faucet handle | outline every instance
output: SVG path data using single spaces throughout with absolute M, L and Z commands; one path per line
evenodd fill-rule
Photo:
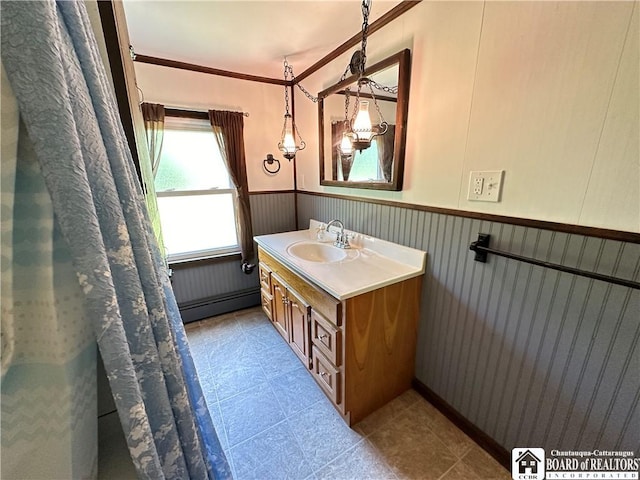
M 350 248 L 350 240 L 353 239 L 354 235 L 349 233 L 344 233 L 343 236 L 342 240 L 343 248 Z

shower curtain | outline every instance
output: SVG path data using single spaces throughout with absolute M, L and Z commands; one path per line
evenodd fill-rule
M 2 364 L 1 404 L 2 478 L 96 478 L 96 344 L 102 357 L 131 456 L 140 479 L 230 478 L 230 472 L 211 421 L 197 377 L 178 310 L 151 228 L 117 111 L 83 3 L 74 1 L 1 1 L 2 64 L 9 82 L 3 81 L 2 132 Z M 9 84 L 17 102 L 13 103 L 7 88 Z

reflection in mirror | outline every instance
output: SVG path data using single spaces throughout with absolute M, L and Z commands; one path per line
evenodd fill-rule
M 379 123 L 384 119 L 389 125 L 386 132 L 373 138 L 371 146 L 360 151 L 356 150 L 352 156 L 341 155 L 340 146 L 345 128 L 345 118 L 352 119 L 354 105 L 356 101 L 357 77 L 353 76 L 319 93 L 320 175 L 322 185 L 344 186 L 362 188 L 392 190 L 400 190 L 402 186 L 406 117 L 408 102 L 409 64 L 409 50 L 404 50 L 367 69 L 365 74 L 372 82 L 376 103 L 366 87 L 361 89 L 360 102 L 368 102 L 372 122 Z M 397 86 L 397 90 L 375 88 L 384 86 L 389 87 Z

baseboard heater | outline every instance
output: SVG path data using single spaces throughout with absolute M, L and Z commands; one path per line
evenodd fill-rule
M 230 293 L 178 304 L 183 319 L 183 323 L 187 323 L 222 314 L 242 309 L 260 305 L 261 301 L 260 296 L 260 288 L 256 287 Z

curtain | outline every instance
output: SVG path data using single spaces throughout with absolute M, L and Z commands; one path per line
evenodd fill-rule
M 159 165 L 163 139 L 164 133 L 164 122 L 165 114 L 164 105 L 145 102 L 141 104 L 141 108 L 143 116 L 147 139 L 147 144 L 151 159 L 151 164 L 153 177 L 155 178 Z
M 2 324 L 13 323 L 12 357 L 5 360 L 5 341 L 3 328 L 2 429 L 2 478 L 94 478 L 95 423 L 95 343 L 100 351 L 132 459 L 140 479 L 232 478 L 212 424 L 189 351 L 179 312 L 151 227 L 116 107 L 83 2 L 1 2 L 2 61 L 25 127 L 19 129 L 16 151 L 13 210 L 13 243 L 11 267 L 1 266 L 4 286 L 5 268 L 11 268 L 13 312 L 5 317 L 4 290 Z M 20 271 L 41 275 L 45 280 L 28 277 L 21 277 Z M 2 183 L 10 182 L 11 173 L 2 170 Z M 19 252 L 17 241 L 23 238 L 23 250 Z M 3 223 L 5 194 L 3 189 Z
M 374 138 L 377 143 L 379 164 L 384 176 L 384 178 L 387 182 L 391 182 L 392 178 L 392 169 L 394 153 L 395 125 L 389 123 L 387 131 L 383 134 Z
M 1 439 L 0 479 L 94 478 L 97 474 L 97 417 L 96 342 L 82 303 L 82 292 L 72 267 L 68 250 L 54 221 L 53 206 L 24 124 L 20 124 L 18 107 L 3 69 L 2 88 L 2 214 L 1 218 L 2 256 L 1 324 L 2 340 L 2 372 L 0 405 Z
M 338 180 L 338 158 L 340 158 L 339 149 L 344 129 L 344 121 L 337 122 L 331 122 L 331 141 L 332 149 L 331 147 L 332 169 L 332 180 Z M 322 158 L 321 161 L 325 161 Z
M 166 258 L 166 253 L 163 239 L 161 223 L 154 182 L 159 167 L 164 131 L 164 122 L 165 114 L 164 105 L 148 103 L 141 103 L 141 109 L 144 121 L 149 157 L 145 155 L 140 156 L 141 170 L 143 189 L 148 210 L 153 230 L 161 252 Z
M 242 258 L 242 268 L 245 273 L 251 273 L 255 266 L 253 262 L 255 257 L 247 177 L 245 152 L 243 135 L 244 117 L 241 112 L 220 111 L 210 110 L 209 117 L 222 157 L 231 179 L 236 189 L 236 229 L 238 234 Z
M 332 122 L 331 126 L 332 148 L 332 153 L 333 173 L 334 179 L 337 179 L 337 160 L 340 159 L 340 163 L 343 181 L 348 181 L 351 169 L 355 160 L 356 152 L 353 153 L 353 155 L 346 157 L 340 154 L 339 149 L 345 126 L 343 121 L 338 122 Z

